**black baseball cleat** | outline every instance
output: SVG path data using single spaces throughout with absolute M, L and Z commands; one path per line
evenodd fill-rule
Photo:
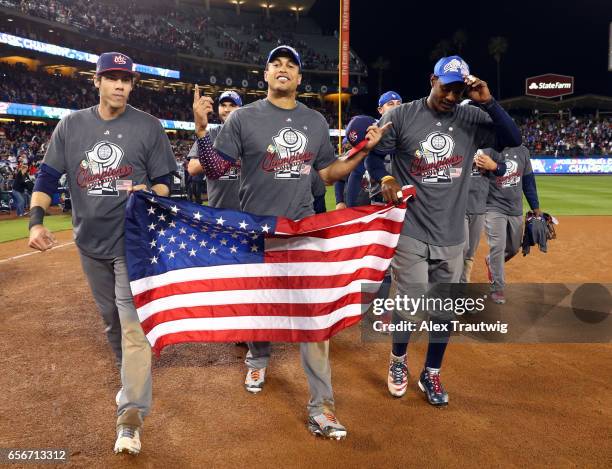
M 447 406 L 449 398 L 440 381 L 440 375 L 439 370 L 434 370 L 427 368 L 422 371 L 418 384 L 421 391 L 426 394 L 426 396 L 430 404 L 436 406 Z

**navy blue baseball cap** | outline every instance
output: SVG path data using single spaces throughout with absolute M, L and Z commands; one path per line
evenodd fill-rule
M 133 70 L 134 67 L 132 59 L 127 55 L 117 52 L 106 52 L 99 56 L 96 66 L 96 74 L 101 74 L 110 71 L 123 71 L 131 74 L 135 76 L 139 76 L 139 74 Z
M 240 96 L 237 92 L 230 90 L 226 91 L 224 91 L 219 97 L 219 103 L 221 103 L 228 100 L 234 103 L 236 106 L 241 107 L 242 105 L 242 101 Z
M 286 45 L 282 45 L 270 51 L 266 64 L 266 65 L 277 57 L 283 55 L 291 57 L 293 61 L 297 64 L 301 71 L 302 67 L 301 59 L 299 54 L 293 47 Z
M 359 152 L 367 144 L 366 135 L 368 127 L 376 124 L 376 119 L 370 116 L 364 115 L 359 115 L 352 118 L 346 128 L 346 138 L 352 147 L 346 156 L 350 157 Z
M 464 78 L 470 74 L 469 66 L 461 57 L 454 55 L 455 56 L 443 57 L 435 64 L 433 74 L 438 77 L 442 84 L 447 84 L 457 82 L 464 82 Z
M 398 92 L 391 91 L 387 91 L 380 96 L 378 103 L 378 107 L 382 107 L 384 105 L 388 102 L 394 100 L 398 100 L 402 103 L 402 99 Z

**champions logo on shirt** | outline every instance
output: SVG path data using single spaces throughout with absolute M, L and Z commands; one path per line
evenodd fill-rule
M 420 149 L 415 152 L 416 157 L 412 162 L 410 170 L 411 174 L 418 176 L 422 176 L 422 182 L 426 184 L 448 184 L 452 183 L 452 178 L 460 176 L 462 171 L 463 156 L 452 154 L 455 143 L 451 136 L 438 131 L 429 134 L 425 139 L 420 142 Z
M 506 166 L 506 171 L 504 175 L 496 177 L 496 183 L 498 187 L 504 188 L 517 187 L 521 179 L 519 170 L 518 169 L 518 162 L 508 159 L 505 160 Z
M 102 141 L 95 144 L 92 149 L 86 152 L 86 159 L 82 160 L 77 175 L 77 182 L 80 187 L 88 189 L 88 195 L 97 196 L 118 196 L 119 192 L 116 188 L 116 180 L 131 175 L 133 170 L 132 166 L 128 165 L 120 166 L 124 156 L 124 152 L 122 148 L 112 142 Z
M 304 133 L 289 127 L 285 127 L 279 131 L 277 135 L 272 138 L 273 143 L 269 146 L 262 162 L 262 170 L 275 173 L 275 179 L 299 179 L 301 174 L 306 173 L 306 169 L 305 164 L 313 159 L 313 154 L 305 151 L 308 143 L 308 138 Z

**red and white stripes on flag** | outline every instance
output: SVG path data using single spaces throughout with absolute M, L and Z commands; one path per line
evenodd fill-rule
M 219 342 L 252 341 L 302 342 L 327 340 L 341 330 L 360 321 L 363 309 L 362 284 L 382 282 L 394 254 L 404 220 L 406 205 L 398 205 L 356 207 L 312 216 L 296 222 L 278 217 L 274 233 L 266 234 L 263 262 L 184 268 L 142 278 L 130 282 L 136 308 L 144 331 L 154 351 L 158 353 L 167 345 L 184 342 Z M 413 186 L 403 189 L 405 199 L 415 195 Z

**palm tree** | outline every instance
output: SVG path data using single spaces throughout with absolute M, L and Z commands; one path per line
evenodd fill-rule
M 443 57 L 448 55 L 452 47 L 450 41 L 445 39 L 441 39 L 436 45 L 430 54 L 430 58 L 432 61 L 436 61 Z
M 390 65 L 389 61 L 381 56 L 379 56 L 374 63 L 371 64 L 371 68 L 378 71 L 378 95 L 380 96 L 382 93 L 382 85 L 383 75 L 385 71 L 389 69 Z
M 452 40 L 453 46 L 455 47 L 457 54 L 462 55 L 464 48 L 467 43 L 467 35 L 465 30 L 459 29 L 454 34 Z
M 502 56 L 507 52 L 508 46 L 508 42 L 506 38 L 502 37 L 494 37 L 490 39 L 488 47 L 489 53 L 493 57 L 497 64 L 497 99 L 501 99 L 500 70 L 500 64 Z

